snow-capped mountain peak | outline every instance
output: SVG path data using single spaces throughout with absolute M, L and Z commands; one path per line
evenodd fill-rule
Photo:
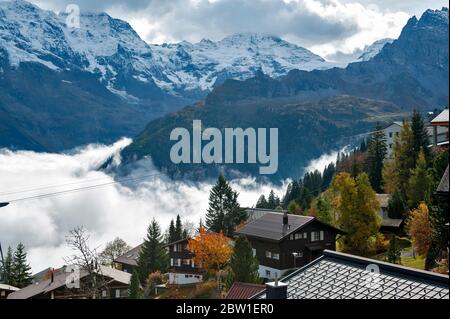
M 21 62 L 37 62 L 55 70 L 68 69 L 79 69 L 97 74 L 102 82 L 113 92 L 127 91 L 126 79 L 155 85 L 160 89 L 174 95 L 200 96 L 206 94 L 216 85 L 229 78 L 244 79 L 254 76 L 257 70 L 261 70 L 266 74 L 273 77 L 283 76 L 293 69 L 309 70 L 330 68 L 334 66 L 308 50 L 272 35 L 253 33 L 239 33 L 228 36 L 219 41 L 204 39 L 197 43 L 181 42 L 172 44 L 154 45 L 145 43 L 127 22 L 113 18 L 105 13 L 81 12 L 80 17 L 80 28 L 71 28 L 66 25 L 67 14 L 43 10 L 28 2 L 22 0 L 0 1 L 0 47 L 6 50 L 10 65 L 19 66 Z
M 384 38 L 379 40 L 378 40 L 373 43 L 370 45 L 365 47 L 363 51 L 357 60 L 358 61 L 366 61 L 370 60 L 378 54 L 383 48 L 386 44 L 391 43 L 395 40 L 391 38 Z

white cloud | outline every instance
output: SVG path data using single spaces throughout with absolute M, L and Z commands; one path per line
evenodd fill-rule
M 65 237 L 70 229 L 82 224 L 92 233 L 91 242 L 93 247 L 100 246 L 118 236 L 124 239 L 131 245 L 139 244 L 144 238 L 149 221 L 154 217 L 166 228 L 170 220 L 178 214 L 184 219 L 198 224 L 200 218 L 204 216 L 207 208 L 209 191 L 212 185 L 208 182 L 192 183 L 169 180 L 164 174 L 139 180 L 130 186 L 130 181 L 46 198 L 13 202 L 8 206 L 0 209 L 0 240 L 4 249 L 9 245 L 14 246 L 23 241 L 27 249 L 34 272 L 50 266 L 56 267 L 61 265 L 70 252 L 65 245 Z M 97 169 L 104 161 L 128 144 L 131 140 L 125 139 L 109 146 L 92 145 L 76 150 L 69 154 L 55 154 L 0 150 L 0 201 L 7 201 L 42 194 L 113 182 L 113 177 Z M 253 206 L 262 192 L 267 195 L 272 187 L 281 197 L 284 187 L 277 188 L 270 184 L 262 185 L 249 178 L 231 182 L 232 186 L 240 193 L 239 201 L 242 206 Z M 127 178 L 159 174 L 147 160 L 138 164 L 136 168 Z
M 142 38 L 151 43 L 174 42 L 184 40 L 196 42 L 204 38 L 218 40 L 233 33 L 242 32 L 262 32 L 276 35 L 310 49 L 314 52 L 325 57 L 331 58 L 359 53 L 364 47 L 381 38 L 396 38 L 409 17 L 414 14 L 419 15 L 428 7 L 435 8 L 448 5 L 448 1 L 434 0 L 426 4 L 422 1 L 402 2 L 382 0 L 215 0 L 173 0 L 169 1 L 157 0 L 139 0 L 123 2 L 118 0 L 102 1 L 72 0 L 34 0 L 37 4 L 56 10 L 64 10 L 65 5 L 72 2 L 80 4 L 81 10 L 105 10 L 112 15 L 128 21 L 135 28 Z

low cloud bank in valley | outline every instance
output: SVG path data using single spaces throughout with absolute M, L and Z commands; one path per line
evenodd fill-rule
M 171 180 L 156 170 L 148 160 L 140 163 L 130 175 L 124 178 L 124 183 L 113 183 L 115 177 L 97 169 L 111 156 L 118 162 L 118 152 L 132 141 L 128 139 L 123 139 L 112 145 L 89 145 L 64 154 L 37 153 L 29 151 L 20 151 L 0 150 L 0 202 L 11 201 L 10 205 L 0 209 L 0 241 L 4 250 L 9 246 L 15 247 L 19 242 L 23 242 L 28 251 L 28 258 L 35 273 L 47 267 L 57 267 L 63 264 L 63 258 L 71 254 L 65 243 L 65 239 L 69 231 L 77 226 L 83 226 L 91 233 L 90 246 L 102 249 L 105 243 L 119 236 L 132 246 L 142 242 L 149 222 L 154 216 L 161 224 L 164 231 L 171 220 L 179 213 L 183 220 L 193 222 L 196 226 L 206 212 L 211 182 L 194 183 Z M 233 188 L 240 192 L 239 201 L 242 206 L 253 206 L 261 194 L 268 194 L 272 187 L 281 198 L 286 185 L 277 186 L 257 183 L 251 178 L 232 181 Z M 71 191 L 61 195 L 13 202 L 17 199 L 63 191 Z M 72 190 L 100 184 L 106 185 L 72 192 Z M 140 177 L 131 183 L 127 178 Z

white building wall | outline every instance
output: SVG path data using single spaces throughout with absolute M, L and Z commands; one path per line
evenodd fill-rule
M 393 154 L 393 148 L 396 135 L 397 136 L 399 136 L 402 127 L 401 123 L 395 122 L 390 125 L 383 130 L 385 135 L 387 148 L 387 158 L 392 158 Z
M 273 279 L 282 277 L 289 269 L 286 269 L 282 270 L 266 266 L 262 265 L 259 265 L 259 270 L 258 268 L 259 276 L 262 278 Z
M 203 281 L 203 278 L 201 274 L 192 274 L 174 273 L 170 272 L 172 273 L 169 273 L 169 284 L 179 285 L 192 284 L 199 283 Z

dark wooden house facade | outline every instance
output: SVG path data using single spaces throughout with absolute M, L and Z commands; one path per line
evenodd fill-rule
M 235 232 L 239 235 L 245 235 L 252 245 L 253 251 L 258 260 L 260 265 L 259 272 L 260 277 L 265 278 L 273 278 L 280 277 L 288 270 L 304 266 L 315 259 L 321 256 L 324 250 L 336 250 L 336 237 L 343 232 L 332 226 L 321 222 L 312 217 L 287 214 L 281 214 L 277 212 L 269 212 L 250 222 Z
M 167 245 L 169 257 L 169 284 L 178 285 L 191 284 L 195 284 L 203 281 L 203 277 L 202 272 L 200 266 L 196 265 L 193 259 L 194 256 L 192 252 L 188 250 L 188 239 L 184 239 L 177 241 L 173 242 Z

